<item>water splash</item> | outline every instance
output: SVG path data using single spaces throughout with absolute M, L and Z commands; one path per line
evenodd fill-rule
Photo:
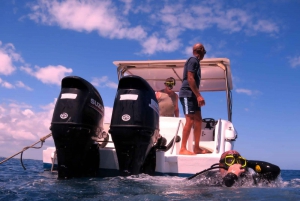
M 251 184 L 229 188 L 222 185 L 219 175 L 208 172 L 191 180 L 187 180 L 186 178 L 169 176 L 150 176 L 145 174 L 141 174 L 136 176 L 120 177 L 92 178 L 80 178 L 68 180 L 57 180 L 57 174 L 42 170 L 42 161 L 30 160 L 23 160 L 28 170 L 24 171 L 20 164 L 19 160 L 15 159 L 0 167 L 0 200 L 74 200 L 78 199 L 83 200 L 300 200 L 300 171 L 293 171 L 283 170 L 280 177 L 276 181 L 270 185 L 255 185 Z

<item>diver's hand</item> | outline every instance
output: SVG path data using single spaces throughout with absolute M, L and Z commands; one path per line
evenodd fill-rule
M 228 172 L 229 173 L 233 173 L 239 177 L 241 174 L 242 173 L 246 171 L 244 170 L 246 169 L 242 168 L 241 164 L 233 164 L 233 165 L 229 167 Z

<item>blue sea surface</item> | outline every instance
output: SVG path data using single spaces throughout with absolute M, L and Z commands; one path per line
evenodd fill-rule
M 0 165 L 0 200 L 225 200 L 300 200 L 300 170 L 282 170 L 280 178 L 270 185 L 248 185 L 240 187 L 232 187 L 230 188 L 214 184 L 209 178 L 201 177 L 190 180 L 185 178 L 168 176 L 151 176 L 143 174 L 137 176 L 121 177 L 91 178 L 79 178 L 67 180 L 57 180 L 57 173 L 48 171 L 44 171 L 42 161 L 38 160 L 23 160 L 26 170 L 23 169 L 19 159 L 12 159 Z M 0 158 L 1 162 L 5 158 Z

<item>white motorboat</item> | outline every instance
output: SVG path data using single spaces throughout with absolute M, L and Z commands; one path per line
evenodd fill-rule
M 182 79 L 184 65 L 186 60 L 129 61 L 117 61 L 113 62 L 117 67 L 118 77 L 120 81 L 113 109 L 112 119 L 110 123 L 100 123 L 95 135 L 88 136 L 94 139 L 96 134 L 102 140 L 98 140 L 100 145 L 98 150 L 99 154 L 95 153 L 96 148 L 92 148 L 92 141 L 88 145 L 84 145 L 96 155 L 88 158 L 99 162 L 86 162 L 94 167 L 99 166 L 99 176 L 109 176 L 138 174 L 143 172 L 152 175 L 167 175 L 188 177 L 209 167 L 213 164 L 218 163 L 222 153 L 229 150 L 233 149 L 234 143 L 237 137 L 237 132 L 232 123 L 232 102 L 231 91 L 233 87 L 229 59 L 223 58 L 211 58 L 201 60 L 201 81 L 200 92 L 207 92 L 223 91 L 228 103 L 223 107 L 227 107 L 228 119 L 203 118 L 200 142 L 200 146 L 211 151 L 211 153 L 194 155 L 179 155 L 182 131 L 185 121 L 185 117 L 159 117 L 157 102 L 154 91 L 158 91 L 164 88 L 164 82 L 167 77 L 175 77 L 177 85 L 172 89 L 176 92 L 179 91 Z M 68 154 L 57 154 L 56 150 L 58 142 L 55 147 L 50 147 L 43 151 L 43 157 L 44 169 L 53 170 L 57 167 L 59 157 L 63 158 L 67 161 Z M 71 93 L 62 88 L 62 91 L 58 99 L 63 101 L 76 99 L 76 90 Z M 101 109 L 103 107 L 101 96 L 97 101 L 93 98 L 92 105 L 103 116 Z M 188 150 L 193 151 L 194 141 L 193 129 L 192 128 L 188 141 Z M 90 152 L 74 160 L 80 164 Z M 66 119 L 66 114 L 60 109 L 57 114 Z M 68 177 L 67 174 L 63 173 L 60 177 Z M 52 126 L 58 124 L 52 120 Z M 75 161 L 68 164 L 76 165 Z M 83 165 L 83 168 L 92 169 L 90 168 Z M 76 132 L 79 130 L 85 130 L 80 127 Z M 61 167 L 67 165 L 61 163 Z

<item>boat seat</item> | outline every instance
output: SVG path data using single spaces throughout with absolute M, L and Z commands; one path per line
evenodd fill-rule
M 200 141 L 214 141 L 215 126 L 216 126 L 217 121 L 212 118 L 204 118 L 202 121 L 202 127 Z

